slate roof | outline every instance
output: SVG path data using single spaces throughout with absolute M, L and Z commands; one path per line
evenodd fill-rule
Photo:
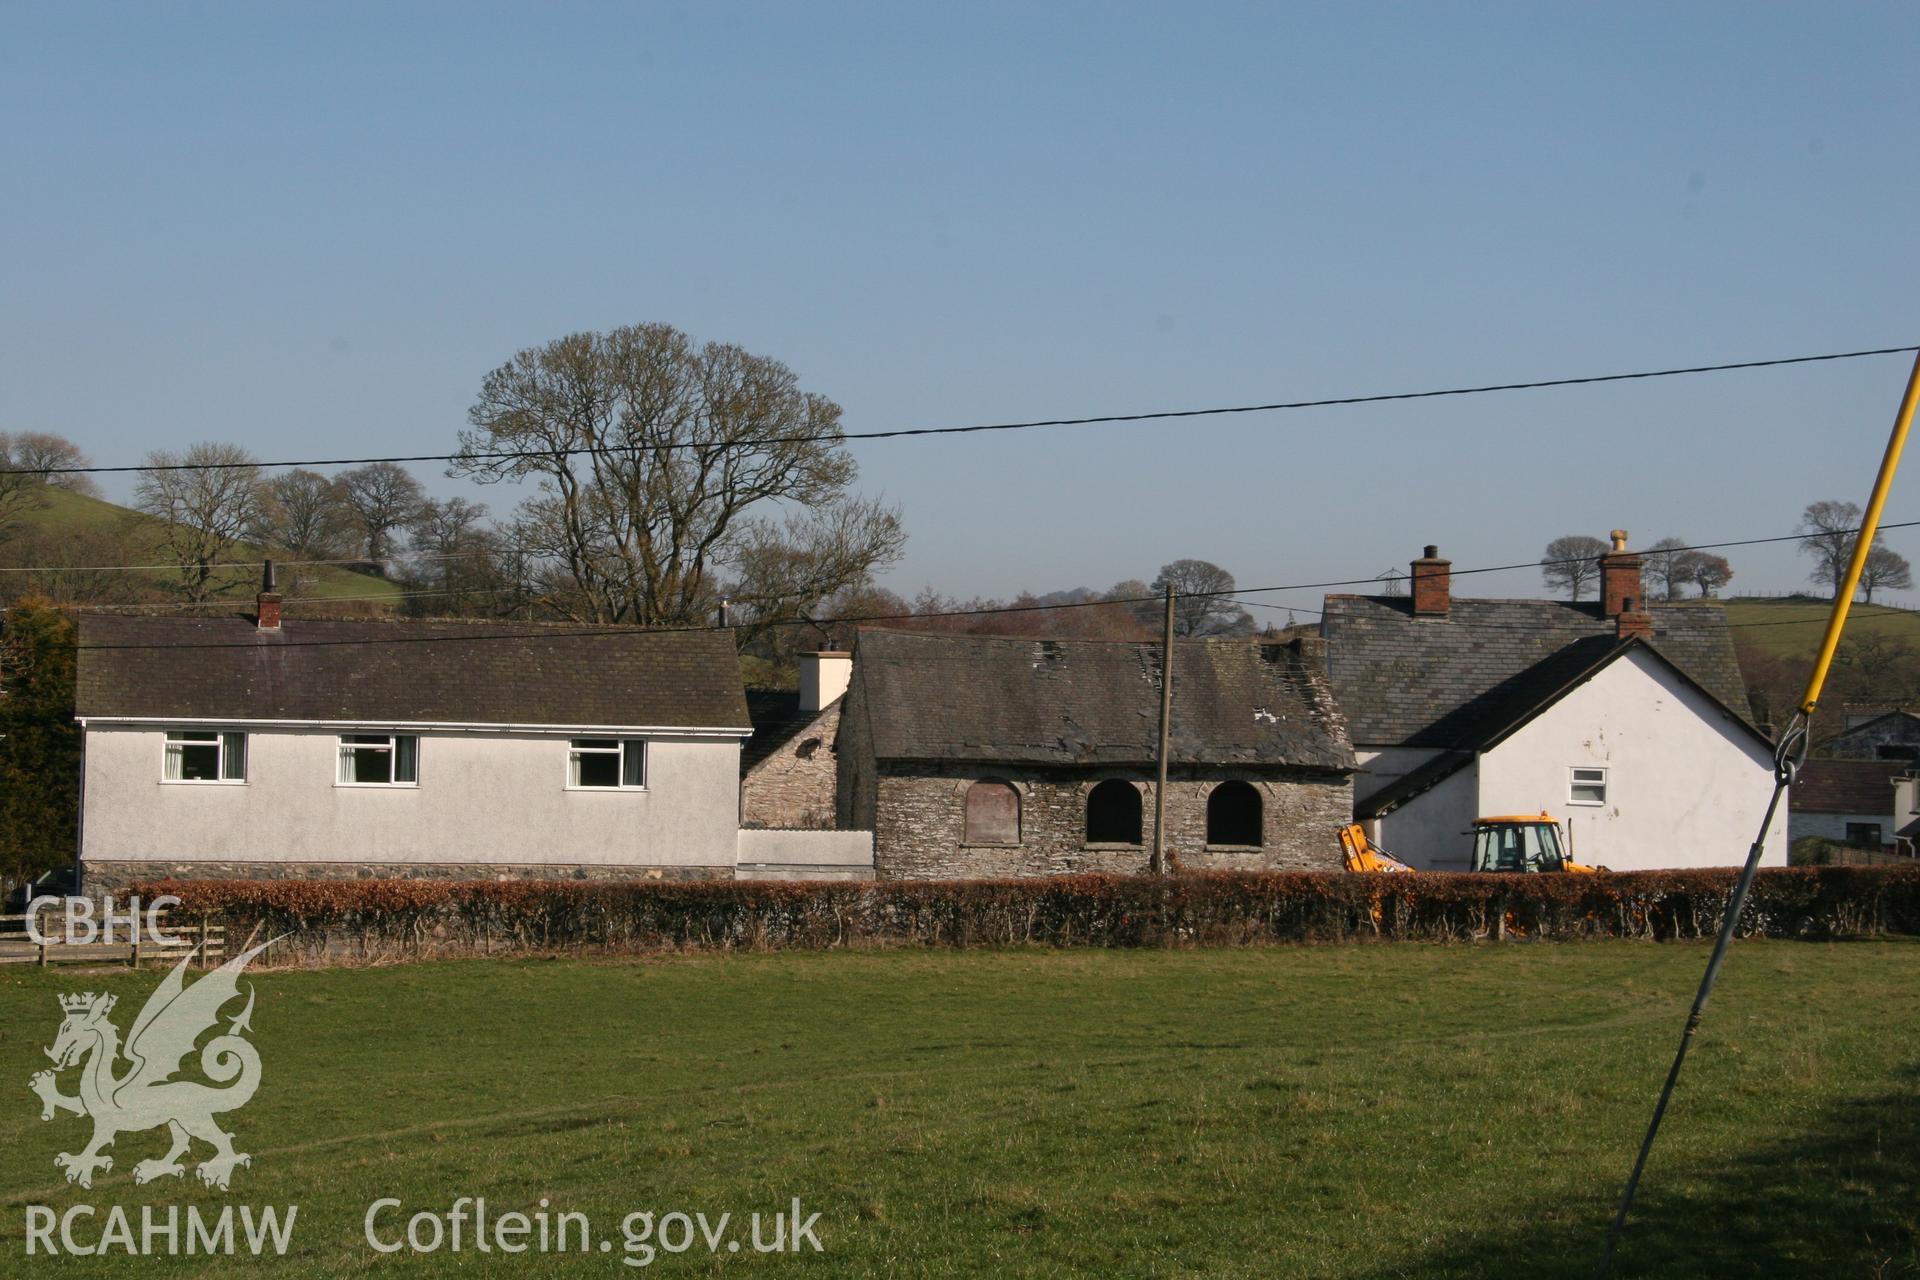
M 879 759 L 1073 765 L 1149 764 L 1156 761 L 1161 692 L 1159 643 L 962 636 L 865 630 L 858 640 L 852 678 L 865 707 L 875 756 Z M 1356 766 L 1344 726 L 1327 689 L 1317 640 L 1268 643 L 1243 638 L 1175 641 L 1170 760 L 1179 764 L 1281 765 L 1347 771 Z
M 1408 598 L 1328 595 L 1323 623 L 1331 684 L 1354 743 L 1470 750 L 1519 705 L 1557 686 L 1615 641 L 1615 624 L 1593 603 L 1455 598 L 1445 618 L 1414 618 Z M 1751 713 L 1723 611 L 1717 605 L 1652 605 L 1653 647 L 1702 689 L 1750 725 Z
M 288 619 L 278 631 L 259 631 L 250 617 L 173 618 L 88 615 L 80 618 L 76 710 L 81 718 L 174 718 L 201 720 L 305 720 L 392 723 L 747 729 L 749 724 L 733 641 L 725 633 L 503 623 Z
M 800 708 L 800 695 L 798 690 L 777 690 L 749 689 L 745 693 L 753 734 L 742 746 L 741 771 L 743 776 L 801 734 L 839 703 L 839 698 L 818 710 L 803 712 Z
M 1803 765 L 1790 790 L 1789 803 L 1791 812 L 1841 814 L 1892 814 L 1895 802 L 1892 780 L 1905 771 L 1899 762 L 1811 759 Z
M 1598 635 L 1582 638 L 1540 662 L 1479 703 L 1476 710 L 1477 736 L 1444 750 L 1356 805 L 1356 818 L 1378 817 L 1431 789 L 1554 705 L 1565 695 L 1629 652 L 1643 649 L 1676 672 L 1681 679 L 1715 702 L 1719 700 L 1643 638 Z M 1768 741 L 1751 724 L 1736 715 L 1742 728 L 1764 743 Z

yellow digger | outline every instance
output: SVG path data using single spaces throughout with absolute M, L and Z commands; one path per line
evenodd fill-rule
M 1607 868 L 1577 863 L 1567 853 L 1558 822 L 1544 811 L 1536 815 L 1505 815 L 1478 818 L 1473 825 L 1472 871 L 1496 873 L 1547 873 L 1592 874 Z M 1358 873 L 1397 873 L 1413 869 L 1370 843 L 1362 824 L 1354 823 L 1339 829 L 1345 869 Z

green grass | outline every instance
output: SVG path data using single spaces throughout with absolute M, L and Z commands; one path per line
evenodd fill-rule
M 0 1258 L 21 1258 L 25 1205 L 300 1204 L 293 1251 L 249 1275 L 628 1275 L 613 1254 L 376 1256 L 360 1238 L 365 1206 L 384 1195 L 443 1212 L 457 1195 L 485 1195 L 494 1210 L 582 1210 L 614 1238 L 630 1210 L 771 1211 L 797 1196 L 820 1217 L 823 1256 L 661 1255 L 654 1268 L 672 1274 L 887 1276 L 1584 1276 L 1589 1270 L 1707 953 L 1702 945 L 1603 944 L 1466 948 L 1409 946 L 1183 952 L 813 953 L 602 962 L 521 960 L 260 975 L 254 1023 L 266 1073 L 257 1099 L 224 1121 L 255 1159 L 226 1197 L 180 1181 L 135 1188 L 126 1171 L 162 1148 L 158 1133 L 123 1136 L 114 1172 L 85 1192 L 62 1183 L 51 1159 L 83 1141 L 76 1117 L 43 1123 L 25 1086 L 58 1022 L 55 992 L 101 987 L 120 993 L 123 1028 L 158 975 L 0 972 L 0 1062 L 17 1092 L 0 1116 Z M 1740 943 L 1730 960 L 1644 1187 L 1621 1275 L 1914 1275 L 1920 1170 L 1920 944 Z M 61 1259 L 9 1274 L 228 1275 L 201 1259 Z
M 1805 598 L 1731 599 L 1721 601 L 1730 624 L 1740 629 L 1733 633 L 1763 651 L 1782 657 L 1812 659 L 1818 650 L 1831 607 L 1830 602 Z M 1904 639 L 1910 643 L 1920 644 L 1920 612 L 1856 603 L 1849 612 L 1846 635 L 1851 638 L 1865 635 Z
M 44 489 L 45 504 L 25 514 L 25 524 L 42 531 L 115 533 L 133 531 L 128 540 L 141 563 L 160 563 L 166 559 L 159 542 L 160 523 L 154 518 L 104 500 L 55 488 Z M 300 575 L 297 584 L 289 578 L 281 587 L 290 596 L 331 599 L 371 597 L 373 605 L 400 599 L 400 586 L 386 579 L 335 566 L 303 566 L 288 572 Z M 220 593 L 236 600 L 250 600 L 258 587 L 256 577 L 235 573 L 233 582 Z M 235 560 L 258 560 L 266 553 L 257 544 L 239 543 L 227 558 Z M 168 570 L 156 570 L 141 576 L 163 586 L 172 580 Z

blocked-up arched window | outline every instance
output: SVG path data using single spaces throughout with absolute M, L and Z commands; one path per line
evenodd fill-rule
M 1139 789 L 1123 779 L 1107 779 L 1094 786 L 1088 794 L 1086 813 L 1086 839 L 1088 843 L 1107 843 L 1137 845 L 1142 843 L 1142 803 Z
M 999 844 L 1014 845 L 1020 843 L 1020 803 L 1018 791 L 1005 781 L 984 780 L 972 784 L 965 793 L 965 842 L 969 844 Z
M 1262 800 L 1258 790 L 1247 782 L 1233 780 L 1221 783 L 1209 794 L 1207 806 L 1207 843 L 1211 845 L 1232 845 L 1255 846 L 1263 844 Z

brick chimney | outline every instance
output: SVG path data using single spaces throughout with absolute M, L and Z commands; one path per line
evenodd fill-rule
M 258 630 L 279 630 L 282 622 L 282 597 L 275 589 L 275 566 L 270 558 L 264 562 L 262 587 L 256 598 L 256 624 Z
M 1600 558 L 1601 576 L 1601 599 L 1603 616 L 1614 617 L 1644 602 L 1641 571 L 1642 561 L 1638 554 L 1626 550 L 1628 533 L 1624 530 L 1611 530 L 1612 549 Z
M 1450 609 L 1450 561 L 1439 557 L 1437 545 L 1426 545 L 1422 557 L 1411 562 L 1411 577 L 1410 584 L 1412 612 L 1415 617 L 1447 617 Z
M 1631 597 L 1624 599 L 1622 610 L 1615 616 L 1617 637 L 1623 640 L 1632 636 L 1637 636 L 1644 639 L 1651 639 L 1653 634 L 1653 620 L 1651 615 L 1640 608 L 1644 602 Z
M 853 656 L 849 651 L 829 649 L 800 655 L 798 659 L 800 682 L 800 711 L 804 713 L 817 712 L 845 694 L 850 684 Z

